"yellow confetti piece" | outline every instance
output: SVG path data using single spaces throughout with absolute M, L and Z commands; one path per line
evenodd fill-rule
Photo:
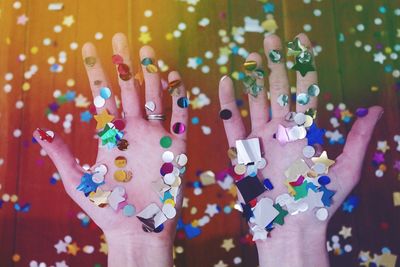
M 66 84 L 68 87 L 72 87 L 75 86 L 75 80 L 73 79 L 68 79 Z
M 400 206 L 400 192 L 393 192 L 393 202 L 395 207 L 396 207 Z
M 31 46 L 30 52 L 32 55 L 36 55 L 38 53 L 39 49 L 37 46 L 33 46 L 32 48 Z
M 22 86 L 22 90 L 25 91 L 26 91 L 30 90 L 31 86 L 30 87 L 30 83 L 26 82 L 24 82 Z

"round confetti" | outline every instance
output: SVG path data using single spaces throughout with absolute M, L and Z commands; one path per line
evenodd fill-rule
M 321 221 L 325 221 L 328 217 L 328 210 L 324 208 L 321 208 L 317 210 L 316 215 L 317 219 Z
M 239 164 L 235 166 L 234 169 L 234 170 L 236 174 L 241 175 L 245 174 L 247 169 L 245 165 L 241 164 Z
M 163 176 L 169 173 L 172 173 L 174 168 L 173 164 L 171 163 L 164 163 L 160 169 L 160 174 Z
M 267 164 L 267 162 L 265 158 L 261 158 L 256 164 L 257 169 L 258 169 L 260 170 L 265 168 Z
M 111 96 L 111 90 L 107 87 L 102 87 L 100 90 L 100 96 L 104 99 L 109 99 Z
M 366 108 L 358 108 L 356 111 L 357 118 L 358 117 L 365 117 L 368 113 L 368 109 Z
M 159 233 L 163 231 L 164 227 L 164 224 L 161 224 L 156 228 L 154 230 L 155 233 Z
M 167 218 L 170 219 L 174 218 L 176 215 L 176 209 L 170 204 L 164 204 L 162 210 L 162 211 Z
M 112 63 L 116 65 L 121 64 L 123 63 L 123 59 L 121 55 L 116 54 L 112 56 Z
M 319 95 L 320 93 L 320 88 L 317 86 L 319 85 L 313 84 L 309 86 L 307 92 L 309 96 L 315 97 Z
M 123 182 L 125 181 L 127 177 L 127 173 L 123 170 L 119 170 L 115 171 L 114 175 L 114 179 L 119 182 Z
M 103 183 L 103 182 L 105 179 L 104 174 L 98 173 L 94 173 L 92 177 L 92 180 L 93 182 L 98 184 Z
M 94 104 L 96 108 L 100 108 L 104 106 L 105 104 L 105 99 L 100 96 L 96 96 L 94 99 Z
M 178 165 L 182 167 L 186 165 L 188 161 L 188 157 L 184 154 L 181 154 L 177 156 L 176 161 Z
M 128 141 L 124 139 L 122 139 L 117 142 L 117 146 L 120 151 L 124 151 L 127 150 L 127 149 L 129 145 Z
M 121 168 L 125 167 L 127 163 L 127 159 L 126 158 L 122 156 L 117 156 L 119 157 L 116 157 L 114 162 L 116 166 L 116 167 Z
M 294 120 L 297 125 L 303 125 L 305 123 L 306 119 L 306 115 L 303 113 L 296 113 L 295 117 L 294 115 Z
M 173 161 L 174 160 L 174 156 L 173 152 L 169 151 L 165 151 L 162 156 L 163 163 L 164 162 L 165 162 L 169 163 Z
M 284 94 L 280 94 L 282 95 L 279 95 L 277 99 L 277 103 L 282 107 L 286 106 L 287 104 L 288 106 L 289 100 L 289 96 Z
M 304 157 L 308 158 L 312 158 L 315 154 L 315 148 L 312 146 L 305 146 L 303 149 L 303 153 Z
M 272 62 L 275 63 L 279 63 L 281 61 L 282 57 L 282 52 L 281 54 L 280 50 L 271 50 L 269 53 L 269 57 Z
M 152 59 L 150 58 L 143 58 L 141 62 L 142 65 L 147 66 L 153 63 Z
M 296 100 L 298 104 L 303 105 L 307 105 L 309 103 L 310 99 L 309 95 L 308 95 L 304 93 L 300 93 L 299 95 L 298 93 Z
M 164 184 L 171 185 L 175 182 L 176 178 L 175 174 L 173 173 L 170 173 L 166 174 L 163 178 L 164 182 L 166 183 Z
M 179 122 L 178 122 L 174 124 L 172 128 L 174 133 L 177 134 L 183 134 L 185 132 L 186 128 L 184 124 Z
M 318 178 L 318 183 L 321 185 L 328 185 L 330 182 L 330 178 L 327 176 L 322 176 Z
M 113 121 L 113 123 L 116 129 L 119 129 L 117 130 L 122 131 L 125 127 L 126 126 L 124 120 L 120 119 L 117 119 Z
M 136 211 L 135 207 L 133 205 L 127 204 L 129 205 L 125 205 L 123 209 L 123 214 L 128 217 L 131 217 L 135 215 Z
M 172 140 L 171 137 L 167 136 L 163 136 L 160 140 L 160 143 L 161 147 L 165 148 L 169 148 L 172 144 Z
M 228 120 L 232 117 L 232 113 L 231 111 L 227 109 L 222 109 L 224 110 L 221 110 L 219 114 L 220 118 L 224 120 Z
M 182 97 L 177 100 L 177 105 L 182 108 L 187 108 L 189 105 L 189 101 L 187 97 Z

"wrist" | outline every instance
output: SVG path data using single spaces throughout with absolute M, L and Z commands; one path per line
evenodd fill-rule
M 146 237 L 139 237 L 136 235 L 123 233 L 109 232 L 105 232 L 105 235 L 108 247 L 108 267 L 120 267 L 125 266 L 134 267 L 141 266 L 168 267 L 174 266 L 172 256 L 173 245 L 172 241 L 167 241 L 152 235 L 160 235 L 155 233 L 143 233 L 149 236 Z
M 310 229 L 295 230 L 297 231 L 282 229 L 276 229 L 271 232 L 271 237 L 263 241 L 256 241 L 259 260 L 259 266 L 262 267 L 278 266 L 282 267 L 303 266 L 312 267 L 316 266 L 321 267 L 329 266 L 329 261 L 326 246 L 326 225 L 319 225 Z

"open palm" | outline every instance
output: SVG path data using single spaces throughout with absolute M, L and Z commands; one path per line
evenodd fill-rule
M 290 103 L 282 104 L 282 96 L 290 96 L 289 84 L 284 61 L 271 60 L 270 51 L 279 51 L 283 48 L 280 39 L 275 34 L 265 37 L 264 44 L 264 49 L 268 59 L 268 65 L 270 69 L 269 81 L 270 103 L 268 103 L 265 90 L 260 90 L 257 96 L 249 95 L 249 101 L 251 120 L 251 133 L 247 134 L 241 117 L 236 104 L 232 80 L 228 76 L 221 79 L 219 91 L 222 116 L 229 146 L 235 149 L 237 140 L 246 140 L 254 138 L 258 138 L 260 144 L 262 156 L 266 161 L 266 166 L 259 168 L 257 177 L 262 181 L 267 177 L 274 188 L 264 192 L 257 197 L 257 202 L 266 197 L 284 206 L 288 203 L 289 193 L 295 196 L 297 204 L 290 202 L 289 215 L 284 217 L 284 225 L 273 224 L 274 229 L 270 233 L 272 239 L 262 242 L 263 238 L 253 238 L 269 248 L 279 244 L 287 243 L 300 232 L 304 233 L 304 238 L 313 232 L 323 233 L 330 218 L 359 180 L 364 155 L 374 127 L 382 112 L 382 107 L 371 107 L 366 116 L 358 119 L 350 132 L 342 154 L 333 162 L 320 155 L 323 151 L 320 142 L 324 133 L 317 128 L 313 128 L 314 135 L 305 137 L 305 132 L 294 132 L 291 141 L 283 140 L 279 131 L 290 129 L 304 123 L 304 113 L 309 114 L 310 110 L 317 110 L 317 96 L 311 97 L 304 104 L 297 100 L 295 113 L 290 113 Z M 303 75 L 297 71 L 297 96 L 306 94 L 309 87 L 317 82 L 317 75 L 315 71 L 311 71 Z M 316 172 L 313 168 L 320 159 L 325 162 L 326 172 L 317 176 L 329 176 L 322 182 L 316 178 L 311 177 Z M 251 53 L 245 62 L 253 64 L 260 70 L 262 59 L 257 53 Z M 312 46 L 306 35 L 301 34 L 296 37 L 306 48 Z M 243 192 L 250 195 L 245 187 L 242 192 L 239 186 L 239 202 L 246 202 L 254 209 L 255 202 L 243 201 Z M 298 171 L 303 173 L 304 177 L 294 176 L 290 175 L 290 171 L 294 172 Z M 309 183 L 306 189 L 293 191 L 295 187 Z M 232 166 L 238 166 L 238 158 L 232 157 Z M 250 219 L 251 215 L 247 215 L 250 226 L 254 226 L 254 217 Z M 309 200 L 305 200 L 298 196 L 305 193 Z M 269 118 L 269 104 L 272 111 L 272 118 Z M 288 187 L 287 179 L 295 184 Z M 257 80 L 262 87 L 263 78 Z M 308 170 L 309 175 L 305 175 L 304 168 Z M 248 179 L 244 175 L 238 179 Z M 295 123 L 298 118 L 302 123 Z M 307 205 L 300 206 L 301 201 Z M 299 117 L 293 120 L 296 113 Z M 264 216 L 268 217 L 268 210 Z
M 90 170 L 84 170 L 77 162 L 65 144 L 57 134 L 51 139 L 52 132 L 44 130 L 35 130 L 34 136 L 49 155 L 60 173 L 66 192 L 94 221 L 107 235 L 130 236 L 141 242 L 148 242 L 153 239 L 168 242 L 173 240 L 179 211 L 182 203 L 180 183 L 186 161 L 186 142 L 187 102 L 185 90 L 177 72 L 171 72 L 168 78 L 173 98 L 173 104 L 170 133 L 164 128 L 161 120 L 146 120 L 143 115 L 144 103 L 140 103 L 139 86 L 134 77 L 127 39 L 123 34 L 116 34 L 113 38 L 114 62 L 117 66 L 123 109 L 123 116 L 119 116 L 114 96 L 109 89 L 109 81 L 104 72 L 94 46 L 90 42 L 84 45 L 82 52 L 97 112 L 95 116 L 99 136 L 104 133 L 99 139 L 99 147 L 96 162 Z M 145 88 L 146 110 L 147 114 L 163 114 L 161 80 L 156 66 L 154 50 L 147 46 L 140 50 Z M 154 218 L 143 221 L 134 218 L 151 204 L 158 206 L 163 225 L 154 225 Z M 164 182 L 163 176 L 172 172 L 173 181 Z M 89 183 L 82 182 L 83 176 L 89 174 Z M 106 132 L 110 127 L 119 130 L 117 135 L 112 131 Z M 150 232 L 155 231 L 161 233 L 147 233 L 143 230 Z M 95 188 L 88 187 L 94 184 Z M 122 131 L 124 136 L 119 135 Z

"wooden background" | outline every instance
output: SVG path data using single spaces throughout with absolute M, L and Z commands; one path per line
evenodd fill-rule
M 125 32 L 129 37 L 133 53 L 137 54 L 139 47 L 140 26 L 146 25 L 151 35 L 151 43 L 158 55 L 170 68 L 179 70 L 188 89 L 198 87 L 211 101 L 210 105 L 191 111 L 191 117 L 199 117 L 200 123 L 191 125 L 188 146 L 190 162 L 187 178 L 189 182 L 199 181 L 198 173 L 209 170 L 217 173 L 227 166 L 225 137 L 218 115 L 219 110 L 217 84 L 222 74 L 216 62 L 221 49 L 229 45 L 222 42 L 218 32 L 223 29 L 230 33 L 233 27 L 243 27 L 246 15 L 261 22 L 267 18 L 262 6 L 269 0 L 211 0 L 189 1 L 167 0 L 65 0 L 61 1 L 37 0 L 0 0 L 0 196 L 16 194 L 19 204 L 29 203 L 31 207 L 28 212 L 17 212 L 12 202 L 4 202 L 0 208 L 0 266 L 28 266 L 30 261 L 44 262 L 49 266 L 64 260 L 70 266 L 105 266 L 106 256 L 100 251 L 101 233 L 92 222 L 84 228 L 76 215 L 81 210 L 65 195 L 60 181 L 53 185 L 49 181 L 55 170 L 49 159 L 40 155 L 40 148 L 31 142 L 31 133 L 37 127 L 48 127 L 60 132 L 82 163 L 93 163 L 96 145 L 93 135 L 94 124 L 80 121 L 80 113 L 86 110 L 75 106 L 73 102 L 62 105 L 57 113 L 62 119 L 54 125 L 46 118 L 45 111 L 48 105 L 54 101 L 53 92 L 58 89 L 63 93 L 71 90 L 90 98 L 90 91 L 79 50 L 85 41 L 92 41 L 97 46 L 105 67 L 117 91 L 115 71 L 111 63 L 111 36 L 117 32 Z M 399 80 L 394 77 L 399 69 L 399 59 L 390 59 L 390 53 L 400 55 L 400 19 L 396 12 L 400 7 L 398 0 L 288 0 L 278 1 L 269 1 L 275 9 L 269 16 L 273 16 L 278 27 L 276 31 L 285 41 L 289 41 L 308 24 L 313 27 L 308 33 L 316 48 L 323 48 L 317 58 L 321 93 L 320 112 L 321 124 L 329 130 L 334 130 L 329 121 L 333 113 L 325 110 L 326 103 L 345 103 L 352 112 L 358 107 L 378 104 L 385 107 L 385 112 L 376 130 L 365 160 L 361 183 L 352 194 L 359 198 L 359 204 L 351 214 L 339 210 L 330 225 L 328 239 L 337 234 L 343 226 L 352 227 L 352 236 L 340 241 L 342 249 L 346 244 L 352 245 L 352 252 L 341 255 L 330 254 L 332 266 L 358 266 L 358 253 L 364 251 L 380 254 L 383 247 L 388 247 L 396 255 L 400 253 L 399 207 L 393 205 L 393 192 L 400 191 L 399 171 L 393 167 L 399 156 L 393 136 L 399 133 Z M 202 230 L 199 236 L 189 240 L 182 232 L 178 232 L 175 266 L 213 266 L 222 260 L 227 266 L 257 266 L 255 246 L 241 243 L 248 230 L 236 210 L 227 215 L 222 208 L 235 202 L 233 197 L 217 185 L 204 187 L 201 195 L 194 195 L 190 182 L 186 194 L 190 206 L 184 209 L 183 222 L 189 223 L 203 217 L 207 204 L 218 204 L 221 209 Z M 91 255 L 80 251 L 75 255 L 57 254 L 54 245 L 68 234 L 80 248 L 90 244 L 96 249 Z M 375 176 L 376 167 L 371 162 L 378 140 L 387 140 L 390 149 L 385 155 L 386 172 L 380 179 Z M 244 43 L 237 45 L 249 51 L 261 51 L 263 33 L 244 33 Z M 58 57 L 59 51 L 65 51 L 68 56 L 61 73 L 51 73 L 48 57 Z M 188 57 L 200 57 L 210 69 L 210 73 L 203 73 L 200 66 L 195 70 L 187 67 Z M 226 67 L 229 73 L 241 70 L 242 56 L 231 54 Z M 72 130 L 70 134 L 62 133 L 65 114 L 73 114 Z M 166 39 L 166 34 L 175 31 L 182 22 L 187 25 L 180 38 Z M 235 247 L 228 252 L 220 247 L 224 239 L 233 238 Z M 374 61 L 374 54 L 381 50 L 388 57 L 382 65 Z M 62 11 L 48 11 L 48 3 L 59 2 L 65 4 Z M 35 64 L 39 69 L 32 78 L 26 79 L 23 74 Z M 326 144 L 329 153 L 337 155 L 343 146 Z M 64 17 L 72 15 L 75 22 L 69 27 L 62 24 Z M 24 14 L 30 19 L 25 25 L 17 25 L 17 18 Z M 204 27 L 197 25 L 204 18 L 209 18 L 210 24 Z M 237 97 L 242 98 L 242 85 L 237 82 Z M 205 136 L 201 126 L 211 127 L 211 134 Z M 340 130 L 344 135 L 350 127 L 341 123 Z M 50 38 L 53 42 L 49 47 L 43 44 L 44 38 Z M 70 45 L 73 41 L 79 45 L 78 50 L 71 50 Z M 102 32 L 102 40 L 95 40 L 95 32 Z M 213 59 L 205 58 L 205 51 L 213 52 Z M 52 29 L 57 25 L 62 25 L 62 31 L 57 33 Z M 148 18 L 144 16 L 145 10 L 152 10 L 152 16 Z M 6 73 L 13 73 L 12 81 L 6 81 Z M 22 90 L 24 82 L 30 84 L 30 90 Z M 374 18 L 382 18 L 382 25 L 376 25 Z M 234 265 L 234 258 L 241 258 L 242 264 Z M 23 108 L 16 108 L 17 101 L 23 101 Z M 21 136 L 14 137 L 15 129 L 21 130 Z M 314 16 L 315 8 L 322 12 L 321 16 Z M 17 60 L 21 54 L 26 56 L 25 61 Z M 12 90 L 8 93 L 2 88 L 11 86 Z M 364 30 L 356 29 L 359 24 L 364 25 Z M 366 51 L 365 45 L 371 45 L 371 51 Z M 66 83 L 70 79 L 76 81 L 73 85 Z M 357 41 L 361 42 L 361 47 L 356 46 Z M 192 6 L 195 12 L 187 11 Z M 291 73 L 291 84 L 295 76 Z

